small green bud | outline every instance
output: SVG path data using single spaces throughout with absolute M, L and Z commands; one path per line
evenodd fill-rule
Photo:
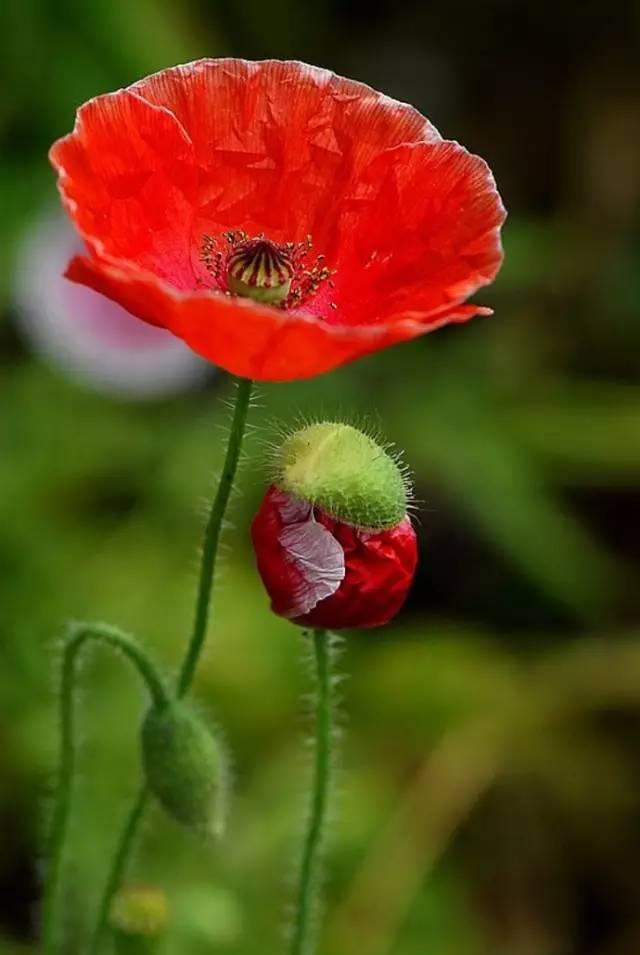
M 274 483 L 282 490 L 319 507 L 335 519 L 359 528 L 374 530 L 381 530 L 397 526 L 406 516 L 410 482 L 394 457 L 371 437 L 351 425 L 332 421 L 307 425 L 287 437 L 276 454 Z
M 165 894 L 159 889 L 148 886 L 125 886 L 114 897 L 110 913 L 109 921 L 114 933 L 115 951 L 120 955 L 152 955 L 157 952 L 159 939 L 165 933 L 168 923 L 168 906 Z
M 222 747 L 201 718 L 181 702 L 176 701 L 162 707 L 154 706 L 149 711 L 142 727 L 142 742 L 143 762 L 148 783 L 155 796 L 173 818 L 204 835 L 220 835 L 223 831 L 227 783 L 226 760 Z

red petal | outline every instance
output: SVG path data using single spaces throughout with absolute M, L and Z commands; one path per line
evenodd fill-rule
M 487 314 L 490 310 L 475 305 L 462 305 L 427 316 L 409 312 L 377 325 L 349 327 L 329 324 L 320 319 L 258 305 L 247 299 L 232 299 L 217 293 L 181 294 L 154 276 L 121 262 L 115 263 L 96 258 L 76 257 L 71 261 L 67 274 L 70 279 L 89 286 L 106 295 L 143 320 L 166 328 L 185 341 L 194 351 L 236 375 L 262 381 L 284 381 L 315 376 L 356 358 L 405 340 L 411 339 L 451 322 L 463 322 L 477 314 Z
M 90 100 L 79 110 L 74 133 L 53 145 L 51 158 L 60 175 L 59 185 L 67 210 L 94 253 L 113 256 L 154 272 L 179 289 L 194 288 L 195 282 L 188 236 L 193 217 L 195 181 L 193 167 L 193 148 L 185 131 L 169 111 L 153 106 L 127 90 Z
M 397 613 L 404 601 L 415 571 L 417 556 L 416 536 L 408 517 L 394 529 L 375 533 L 359 530 L 334 520 L 315 508 L 315 526 L 323 526 L 343 553 L 345 571 L 343 581 L 331 594 L 317 601 L 311 610 L 296 616 L 296 622 L 306 625 L 331 628 L 379 626 L 387 622 Z M 289 618 L 300 597 L 308 592 L 305 574 L 298 560 L 292 561 L 290 550 L 283 545 L 283 535 L 291 528 L 300 528 L 299 516 L 288 511 L 287 503 L 295 500 L 271 486 L 252 525 L 252 536 L 259 571 L 275 612 Z
M 241 228 L 251 234 L 267 230 L 272 240 L 297 241 L 311 232 L 318 247 L 322 246 L 328 202 L 382 150 L 402 142 L 439 139 L 436 129 L 412 107 L 400 104 L 363 85 L 298 62 L 224 60 L 204 60 L 158 73 L 126 89 L 91 100 L 80 109 L 74 133 L 53 145 L 50 158 L 61 176 L 60 186 L 71 216 L 90 243 L 117 257 L 128 258 L 169 278 L 167 262 L 181 244 L 178 288 L 194 287 L 194 273 L 188 264 L 202 233 Z M 169 249 L 163 238 L 165 224 L 172 227 Z
M 433 126 L 412 107 L 396 102 L 365 85 L 303 63 L 275 61 L 252 62 L 235 59 L 205 60 L 161 72 L 137 83 L 133 89 L 151 103 L 169 108 L 192 137 L 198 166 L 203 171 L 199 213 L 203 231 L 238 227 L 251 234 L 266 231 L 273 241 L 299 241 L 310 232 L 319 251 L 326 245 L 325 233 L 332 220 L 326 213 L 347 183 L 356 178 L 382 150 L 406 142 L 435 141 L 441 138 Z
M 498 231 L 505 214 L 486 165 L 455 144 L 444 142 L 421 114 L 362 85 L 300 63 L 205 60 L 156 74 L 123 91 L 96 98 L 80 109 L 74 132 L 54 145 L 51 152 L 65 205 L 88 244 L 92 257 L 71 262 L 68 277 L 101 291 L 144 320 L 168 328 L 200 354 L 234 373 L 270 381 L 312 376 L 367 353 L 487 310 L 458 303 L 494 276 L 502 258 Z M 302 316 L 208 293 L 212 280 L 198 259 L 203 233 L 218 234 L 227 228 L 265 234 L 274 241 L 296 241 L 309 233 L 337 273 L 335 290 L 326 283 Z
M 342 584 L 335 594 L 318 604 L 310 613 L 298 618 L 297 622 L 305 625 L 333 629 L 358 627 L 366 628 L 384 625 L 396 615 L 404 603 L 415 572 L 417 561 L 417 546 L 415 533 L 409 519 L 405 518 L 395 529 L 375 533 L 365 532 L 334 521 L 320 512 L 317 517 L 327 526 L 345 550 L 346 575 Z
M 360 205 L 341 222 L 341 241 L 336 257 L 339 265 L 335 297 L 344 320 L 354 324 L 395 316 L 406 311 L 425 313 L 460 302 L 494 278 L 503 260 L 499 231 L 506 215 L 489 168 L 484 161 L 453 142 L 441 141 L 435 143 L 406 145 L 382 153 L 369 166 L 359 183 Z

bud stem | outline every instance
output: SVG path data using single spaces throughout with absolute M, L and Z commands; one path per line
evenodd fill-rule
M 43 912 L 44 955 L 52 955 L 61 949 L 58 944 L 58 908 L 60 897 L 65 845 L 73 793 L 73 784 L 76 756 L 74 701 L 74 691 L 79 653 L 90 639 L 107 644 L 121 653 L 133 664 L 146 684 L 154 704 L 163 706 L 169 702 L 170 696 L 158 672 L 146 653 L 133 637 L 109 625 L 80 623 L 72 626 L 65 643 L 62 668 L 61 699 L 61 741 L 59 779 L 53 814 L 50 842 L 50 863 Z
M 237 395 L 222 472 L 204 533 L 195 616 L 192 633 L 177 681 L 177 695 L 183 697 L 190 688 L 206 635 L 219 541 L 231 491 L 236 474 L 243 440 L 253 384 L 251 380 L 239 378 L 237 382 Z M 149 795 L 148 787 L 143 783 L 128 815 L 117 845 L 100 902 L 97 919 L 89 951 L 91 955 L 97 955 L 103 938 L 113 897 L 120 885 L 128 865 L 137 832 L 145 811 Z
M 315 945 L 309 929 L 318 904 L 319 886 L 319 871 L 330 792 L 333 728 L 333 699 L 331 669 L 331 635 L 323 629 L 315 629 L 313 633 L 313 638 L 317 686 L 315 740 L 315 761 L 311 797 L 311 808 L 304 845 L 297 895 L 293 931 L 290 948 L 290 955 L 312 955 Z

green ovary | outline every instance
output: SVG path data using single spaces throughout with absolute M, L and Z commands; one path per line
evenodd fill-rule
M 239 279 L 229 275 L 228 280 L 229 291 L 236 295 L 249 298 L 261 303 L 279 305 L 283 303 L 289 294 L 291 286 L 291 280 L 288 280 L 281 284 L 272 287 L 268 287 L 257 285 L 251 285 Z

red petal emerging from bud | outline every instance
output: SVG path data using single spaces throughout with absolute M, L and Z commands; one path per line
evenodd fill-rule
M 413 578 L 417 561 L 416 537 L 409 518 L 405 517 L 395 528 L 377 532 L 365 531 L 335 520 L 319 509 L 271 486 L 252 525 L 252 535 L 259 571 L 275 612 L 301 624 L 332 629 L 373 627 L 387 623 L 401 608 Z

